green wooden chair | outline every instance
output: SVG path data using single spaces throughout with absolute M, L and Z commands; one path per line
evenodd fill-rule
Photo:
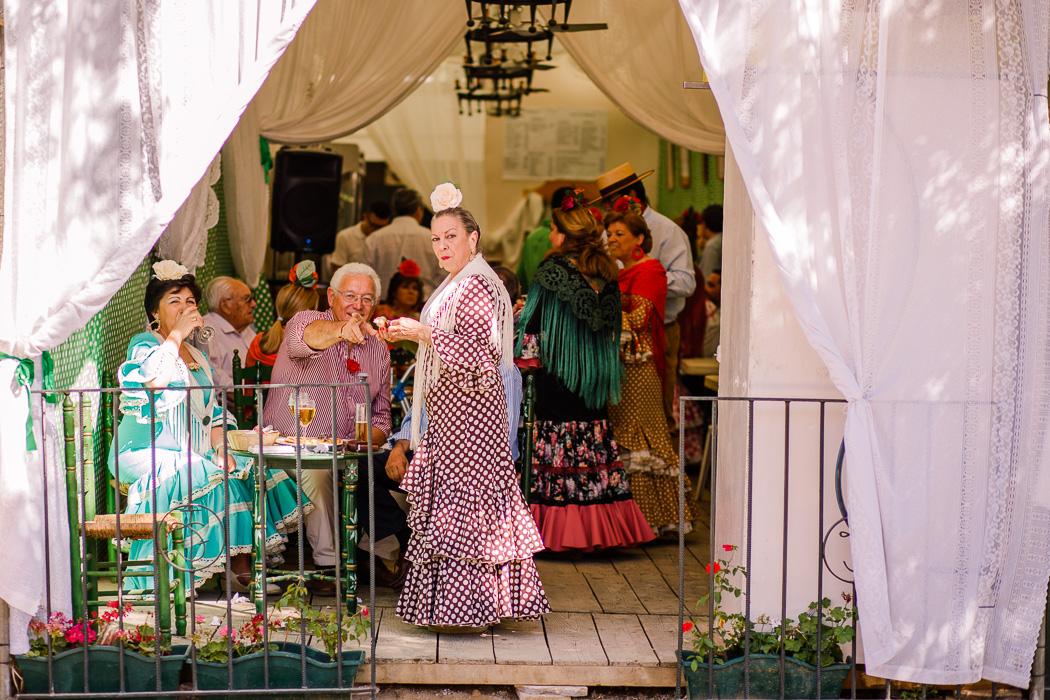
M 527 372 L 524 378 L 524 386 L 522 412 L 524 418 L 523 427 L 519 435 L 519 451 L 521 458 L 521 487 L 526 504 L 530 503 L 532 478 L 532 460 L 535 442 L 534 432 L 536 395 L 534 372 Z
M 256 408 L 257 404 L 257 394 L 261 393 L 263 403 L 266 393 L 264 389 L 240 390 L 234 392 L 230 409 L 237 421 L 239 429 L 246 430 L 256 427 L 258 420 Z M 270 383 L 272 372 L 272 366 L 258 363 L 248 367 L 243 367 L 239 352 L 235 348 L 232 360 L 232 369 L 233 383 L 237 385 L 248 384 L 248 385 Z
M 98 474 L 95 470 L 93 430 L 90 420 L 81 419 L 82 482 L 77 477 L 77 435 L 75 407 L 67 393 L 63 405 L 63 423 L 65 443 L 65 471 L 71 562 L 73 617 L 77 617 L 106 606 L 110 600 L 116 599 L 116 591 L 101 593 L 99 583 L 102 578 L 119 578 L 118 572 L 132 567 L 150 567 L 146 570 L 136 568 L 134 576 L 153 576 L 155 594 L 161 602 L 156 628 L 169 639 L 172 631 L 171 610 L 173 601 L 175 609 L 175 634 L 184 635 L 186 631 L 186 603 L 185 578 L 180 571 L 173 585 L 170 579 L 168 561 L 180 568 L 186 566 L 181 521 L 178 513 L 157 513 L 155 523 L 153 515 L 120 515 L 120 539 L 153 539 L 156 553 L 154 560 L 124 561 L 119 552 L 111 548 L 109 561 L 100 561 L 101 541 L 111 540 L 117 536 L 117 517 L 115 513 L 98 513 Z M 154 607 L 154 600 L 125 598 L 126 602 L 139 607 Z M 82 395 L 81 417 L 90 415 L 90 398 Z M 105 464 L 105 453 L 99 463 Z M 158 567 L 163 573 L 157 576 Z

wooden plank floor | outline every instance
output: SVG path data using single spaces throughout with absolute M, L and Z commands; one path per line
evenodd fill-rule
M 504 623 L 473 635 L 440 634 L 406 624 L 394 614 L 398 595 L 389 589 L 377 588 L 372 618 L 376 640 L 377 683 L 469 685 L 560 685 L 670 687 L 675 685 L 678 620 L 678 538 L 670 535 L 639 548 L 582 556 L 541 555 L 535 559 L 553 612 L 541 620 Z M 704 502 L 700 526 L 688 536 L 684 554 L 686 617 L 692 620 L 696 601 L 706 591 L 709 538 L 708 506 Z M 196 613 L 210 624 L 214 617 L 226 620 L 226 600 L 220 592 L 202 593 L 195 603 Z M 245 600 L 234 607 L 234 624 L 243 624 L 255 611 Z M 367 684 L 371 673 L 367 664 L 361 667 L 356 681 Z M 313 605 L 332 606 L 335 599 L 313 596 Z M 370 653 L 370 640 L 366 639 L 361 646 Z M 358 594 L 367 603 L 367 588 Z

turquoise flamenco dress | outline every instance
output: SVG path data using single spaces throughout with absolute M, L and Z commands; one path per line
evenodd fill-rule
M 188 345 L 198 367 L 191 370 L 183 361 L 161 347 L 162 338 L 156 333 L 140 333 L 130 340 L 126 361 L 119 368 L 121 420 L 115 433 L 116 447 L 109 455 L 109 470 L 119 481 L 128 485 L 126 514 L 154 513 L 175 510 L 181 514 L 188 568 L 193 567 L 193 589 L 214 574 L 225 570 L 226 557 L 252 552 L 253 537 L 252 497 L 255 484 L 254 459 L 234 456 L 238 467 L 224 479 L 225 470 L 214 462 L 215 452 L 211 445 L 211 429 L 226 423 L 231 431 L 237 427 L 233 417 L 216 402 L 213 390 L 195 388 L 213 384 L 212 372 L 205 354 Z M 267 471 L 265 555 L 275 556 L 285 549 L 288 533 L 298 528 L 299 516 L 296 487 L 283 470 Z M 151 540 L 135 540 L 130 547 L 130 560 L 152 560 L 154 548 Z M 127 592 L 152 590 L 152 578 L 129 576 L 123 584 Z M 155 391 L 152 405 L 146 383 L 164 374 L 172 378 L 166 388 Z M 303 516 L 314 508 L 303 495 Z

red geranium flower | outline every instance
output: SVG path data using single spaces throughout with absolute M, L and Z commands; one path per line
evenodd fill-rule
M 688 632 L 692 630 L 694 626 L 694 623 L 690 622 L 684 622 L 682 628 L 683 632 Z
M 398 271 L 403 277 L 419 277 L 421 273 L 421 269 L 415 261 L 409 259 L 405 259 L 399 264 Z
M 731 552 L 734 550 L 734 546 L 729 544 L 726 544 L 722 545 L 724 550 L 727 552 Z
M 716 573 L 721 570 L 721 566 L 717 561 L 712 564 L 708 564 L 706 568 L 708 573 L 712 573 L 712 571 Z
M 346 365 L 348 372 L 353 374 L 359 372 L 361 368 L 361 366 L 357 361 L 352 358 L 348 358 Z

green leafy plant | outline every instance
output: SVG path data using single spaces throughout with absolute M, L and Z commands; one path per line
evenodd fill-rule
M 304 579 L 299 579 L 290 585 L 279 602 L 279 607 L 292 607 L 297 612 L 283 621 L 280 626 L 286 630 L 286 637 L 293 632 L 300 633 L 304 630 L 321 641 L 330 657 L 334 658 L 340 644 L 348 642 L 351 638 L 358 643 L 364 638 L 371 624 L 368 609 L 363 606 L 360 612 L 353 615 L 343 613 L 341 623 L 337 611 L 326 611 L 308 605 L 307 590 Z
M 692 632 L 692 646 L 697 655 L 691 662 L 692 671 L 696 671 L 701 660 L 711 657 L 716 665 L 744 655 L 748 636 L 751 654 L 780 654 L 782 649 L 786 656 L 816 666 L 825 666 L 844 661 L 841 646 L 853 641 L 856 612 L 850 594 L 842 593 L 845 606 L 833 606 L 828 598 L 813 602 L 794 620 L 787 618 L 781 621 L 762 615 L 751 621 L 740 613 L 726 613 L 721 606 L 724 595 L 739 597 L 744 593 L 741 587 L 748 574 L 745 566 L 732 564 L 733 555 L 739 548 L 735 545 L 721 545 L 728 556 L 707 565 L 707 571 L 714 574 L 711 592 L 701 597 L 696 606 L 701 613 L 708 611 L 713 600 L 712 633 L 688 622 L 683 625 L 683 632 Z
M 199 626 L 191 638 L 198 659 L 205 662 L 226 663 L 230 657 L 235 658 L 263 650 L 264 646 L 271 651 L 276 651 L 279 647 L 275 644 L 264 645 L 263 614 L 257 614 L 238 628 L 233 628 L 227 625 L 222 625 L 219 617 L 214 618 L 210 633 L 205 634 Z M 270 630 L 276 630 L 280 626 L 278 621 L 270 621 Z M 203 616 L 197 616 L 196 621 L 200 626 L 204 621 Z
M 111 601 L 100 611 L 93 611 L 89 620 L 78 619 L 75 623 L 60 612 L 53 613 L 46 623 L 38 620 L 31 621 L 29 627 L 32 634 L 29 652 L 25 655 L 30 658 L 47 656 L 49 651 L 54 654 L 84 646 L 120 646 L 145 656 L 170 653 L 170 642 L 157 634 L 155 629 L 148 621 L 126 629 L 120 629 L 118 621 L 124 619 L 133 610 L 130 602 L 121 608 L 117 601 Z

